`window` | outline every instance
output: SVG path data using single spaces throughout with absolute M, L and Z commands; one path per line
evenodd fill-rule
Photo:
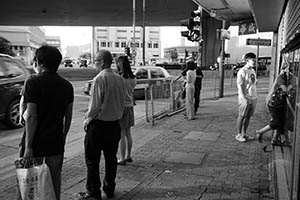
M 120 47 L 120 43 L 119 42 L 115 42 L 115 47 Z
M 98 52 L 100 49 L 100 44 L 97 40 L 96 46 L 98 46 L 96 48 Z
M 150 33 L 157 34 L 160 32 L 158 31 L 150 31 Z
M 107 29 L 97 29 L 97 32 L 107 32 Z
M 5 64 L 1 65 L 0 72 L 0 79 L 8 78 L 12 78 L 20 76 L 24 74 L 23 70 L 17 65 L 17 63 L 7 61 L 3 61 L 3 63 Z
M 151 69 L 150 74 L 151 72 L 151 78 L 165 78 L 165 76 L 161 69 Z
M 107 36 L 97 36 L 98 39 L 107 39 Z
M 148 48 L 152 48 L 152 43 L 148 43 Z
M 100 45 L 102 47 L 106 47 L 106 42 L 101 42 Z
M 107 42 L 107 47 L 112 47 L 112 42 Z
M 136 78 L 139 79 L 148 79 L 148 71 L 144 69 L 139 69 L 139 70 L 136 75 Z
M 126 30 L 117 30 L 117 32 L 122 32 L 126 33 L 128 31 Z
M 121 42 L 121 47 L 126 47 L 126 42 Z
M 118 40 L 127 40 L 127 37 L 117 37 Z
M 153 46 L 153 48 L 159 48 L 159 47 L 158 43 L 154 43 Z

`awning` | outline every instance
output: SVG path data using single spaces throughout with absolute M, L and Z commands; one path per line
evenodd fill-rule
M 249 2 L 253 16 L 256 22 L 259 32 L 277 32 L 284 10 L 288 1 L 289 0 L 249 0 Z
M 300 49 L 300 33 L 296 33 L 294 38 L 288 42 L 288 43 L 281 51 L 281 53 L 285 53 L 293 51 L 297 49 Z

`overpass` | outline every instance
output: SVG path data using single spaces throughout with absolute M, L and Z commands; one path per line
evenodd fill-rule
M 69 26 L 128 26 L 132 25 L 132 16 L 133 0 L 50 0 L 16 0 L 12 1 L 6 1 L 1 3 L 0 14 L 0 25 L 11 25 L 42 26 L 50 25 Z M 282 9 L 286 1 L 280 0 L 188 0 L 145 0 L 145 26 L 179 26 L 179 20 L 187 18 L 192 10 L 195 10 L 199 4 L 209 13 L 212 11 L 216 11 L 216 19 L 225 20 L 232 23 L 243 21 L 255 20 L 261 32 L 268 31 L 274 31 L 278 26 L 280 18 L 282 14 Z M 143 4 L 143 0 L 136 0 L 136 26 L 142 25 Z

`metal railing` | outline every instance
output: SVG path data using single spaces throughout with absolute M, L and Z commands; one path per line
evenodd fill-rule
M 149 87 L 145 87 L 145 102 L 146 118 L 147 122 L 151 122 L 153 126 L 154 125 L 154 121 L 161 118 L 171 114 L 176 111 L 183 108 L 183 103 L 180 97 L 181 91 L 182 93 L 183 82 L 181 81 L 172 81 L 170 82 L 161 82 L 157 84 L 151 85 Z

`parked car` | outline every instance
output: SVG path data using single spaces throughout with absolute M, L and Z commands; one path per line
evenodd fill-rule
M 88 66 L 87 62 L 88 64 L 88 60 L 86 59 L 80 59 L 80 65 L 79 66 L 80 68 L 83 67 L 87 68 Z
M 20 127 L 19 120 L 19 109 L 20 93 L 25 81 L 29 76 L 30 74 L 23 63 L 20 60 L 8 57 L 0 56 L 0 114 L 0 120 L 4 120 L 8 127 L 12 128 L 16 128 Z
M 170 75 L 167 70 L 161 67 L 155 66 L 134 66 L 132 67 L 133 73 L 136 77 L 137 80 L 137 84 L 134 90 L 134 98 L 136 99 L 140 99 L 145 98 L 145 87 L 149 87 L 151 85 L 157 84 L 165 82 L 171 82 L 172 79 L 175 79 L 175 76 Z M 92 82 L 92 80 L 90 80 L 86 82 L 84 87 L 83 90 L 85 94 L 90 95 L 90 90 Z M 165 90 L 166 96 L 170 94 L 166 91 Z
M 65 58 L 64 61 L 64 66 L 67 67 L 73 67 L 73 60 L 70 58 Z

